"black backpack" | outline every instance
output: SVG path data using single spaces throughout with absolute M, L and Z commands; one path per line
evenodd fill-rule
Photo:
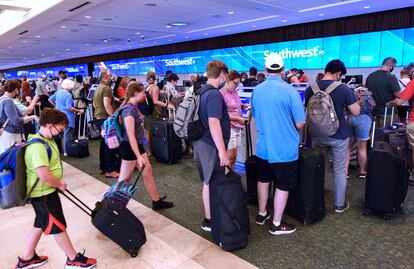
M 152 86 L 151 84 L 145 91 L 146 98 L 144 101 L 137 104 L 138 108 L 142 114 L 147 115 L 152 115 L 154 111 L 154 103 L 151 94 L 150 95 L 149 90 Z

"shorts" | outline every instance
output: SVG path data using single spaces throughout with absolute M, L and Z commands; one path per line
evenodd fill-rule
M 266 160 L 256 157 L 257 159 L 259 182 L 266 183 L 274 182 L 277 189 L 284 191 L 289 191 L 293 190 L 297 188 L 298 168 L 298 161 L 287 162 L 277 163 L 270 163 Z
M 233 128 L 232 126 L 231 130 L 230 141 L 229 139 L 228 145 L 228 149 L 237 149 L 237 148 L 240 143 L 241 133 L 241 129 L 239 128 Z
M 361 114 L 358 116 L 352 116 L 354 115 L 349 116 L 349 127 L 351 131 L 353 137 L 357 139 L 359 141 L 368 141 L 370 137 L 370 133 L 372 121 L 370 116 L 366 114 Z
M 414 122 L 408 122 L 407 129 L 407 137 L 409 145 L 411 149 L 414 149 Z
M 193 146 L 194 158 L 201 180 L 204 184 L 208 185 L 211 179 L 212 175 L 220 170 L 220 163 L 216 147 L 209 144 L 201 140 L 196 140 L 198 141 L 193 141 Z
M 131 161 L 137 160 L 137 158 L 130 145 L 129 141 L 123 141 L 119 147 L 119 149 L 118 151 L 120 156 L 122 160 Z M 145 153 L 146 153 L 144 146 L 142 144 L 138 144 L 138 148 L 141 155 Z
M 35 212 L 35 216 L 34 227 L 42 229 L 44 235 L 59 234 L 66 231 L 66 223 L 61 204 L 60 198 L 57 191 L 52 193 L 45 196 L 30 199 Z

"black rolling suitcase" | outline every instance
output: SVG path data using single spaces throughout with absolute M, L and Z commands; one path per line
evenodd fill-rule
M 85 114 L 81 114 L 78 121 L 77 128 L 74 129 L 77 130 L 77 139 L 70 141 L 66 144 L 66 149 L 68 156 L 72 157 L 79 158 L 89 157 L 89 142 L 87 138 L 86 140 L 86 125 Z
M 244 192 L 240 176 L 234 172 L 229 168 L 230 172 L 224 175 L 224 168 L 213 175 L 210 184 L 210 198 L 212 238 L 222 249 L 227 251 L 239 249 L 246 247 L 248 243 L 248 237 L 250 233 L 250 227 L 249 212 L 247 206 L 246 196 Z
M 247 200 L 250 205 L 258 205 L 258 196 L 257 189 L 258 179 L 257 156 L 253 155 L 251 134 L 250 123 L 247 123 L 245 127 L 246 131 L 246 139 L 247 157 L 245 163 L 246 180 L 247 190 Z
M 325 166 L 325 161 L 323 153 L 313 149 L 307 149 L 305 146 L 299 149 L 299 162 L 298 185 L 297 189 L 289 192 L 289 196 L 286 208 L 286 213 L 292 217 L 306 225 L 318 221 L 324 217 L 326 212 L 324 190 Z
M 71 201 L 87 214 L 92 217 L 92 224 L 101 232 L 106 236 L 117 244 L 132 257 L 136 257 L 140 248 L 146 243 L 146 236 L 144 227 L 141 221 L 127 208 L 122 205 L 122 204 L 112 200 L 106 199 L 96 204 L 96 208 L 92 210 L 75 196 L 67 190 L 63 195 Z M 72 199 L 68 194 L 74 198 Z
M 171 164 L 178 162 L 182 157 L 182 142 L 180 138 L 176 135 L 174 131 L 173 126 L 174 121 L 164 120 L 155 120 L 151 128 L 150 133 L 151 136 L 153 156 L 162 161 Z
M 407 149 L 402 146 L 406 143 L 406 136 L 396 132 L 393 138 L 393 133 L 383 130 L 385 141 L 373 142 L 378 140 L 375 136 L 382 131 L 375 129 L 375 122 L 373 128 L 375 130 L 372 138 L 372 149 L 368 157 L 367 177 L 366 182 L 364 215 L 372 214 L 381 216 L 385 219 L 388 219 L 395 215 L 402 207 L 407 193 L 409 173 Z

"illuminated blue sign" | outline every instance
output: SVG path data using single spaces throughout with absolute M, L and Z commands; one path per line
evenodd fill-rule
M 88 69 L 86 64 L 78 64 L 80 65 L 63 66 L 47 68 L 38 69 L 30 70 L 25 70 L 10 72 L 5 72 L 4 74 L 5 78 L 9 79 L 16 78 L 20 78 L 24 75 L 25 75 L 30 79 L 36 79 L 40 77 L 41 75 L 45 75 L 48 77 L 52 76 L 53 77 L 59 76 L 58 75 L 59 70 L 63 70 L 67 71 L 67 75 L 69 78 L 75 76 L 79 74 L 84 76 L 88 76 Z
M 414 62 L 414 28 L 395 30 L 338 36 L 265 44 L 183 53 L 140 58 L 136 58 L 117 61 L 106 61 L 95 64 L 95 71 L 97 75 L 102 68 L 110 68 L 115 75 L 144 75 L 149 71 L 154 71 L 158 74 L 164 74 L 168 69 L 178 74 L 200 73 L 205 72 L 205 66 L 211 60 L 216 59 L 224 61 L 230 69 L 241 71 L 247 71 L 252 65 L 264 70 L 264 59 L 270 52 L 279 52 L 284 59 L 286 70 L 294 67 L 304 69 L 323 69 L 330 60 L 340 59 L 350 68 L 378 67 L 383 59 L 390 56 L 396 58 L 399 66 Z

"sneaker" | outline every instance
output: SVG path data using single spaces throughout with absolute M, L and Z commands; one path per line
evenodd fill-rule
M 175 205 L 171 202 L 168 202 L 164 201 L 166 198 L 166 196 L 164 196 L 157 201 L 153 201 L 152 204 L 152 208 L 153 210 L 157 210 L 169 208 L 171 208 Z
M 204 218 L 203 222 L 201 226 L 201 228 L 202 230 L 207 232 L 211 232 L 211 220 Z
M 109 172 L 105 173 L 105 178 L 119 178 L 119 173 L 115 171 L 109 173 L 107 173 Z
M 85 251 L 82 252 L 84 253 L 78 253 L 75 259 L 70 261 L 68 257 L 64 268 L 67 269 L 89 269 L 95 267 L 97 263 L 96 259 L 89 258 L 85 256 L 84 255 Z
M 296 231 L 296 226 L 283 222 L 278 226 L 274 225 L 274 224 L 272 221 L 271 227 L 269 231 L 270 234 L 275 235 L 279 235 L 290 234 Z
M 367 175 L 366 173 L 359 173 L 358 176 L 358 178 L 362 179 L 366 179 Z
M 260 225 L 264 225 L 266 221 L 267 220 L 269 219 L 271 215 L 269 211 L 268 211 L 265 216 L 263 216 L 259 214 L 257 215 L 256 220 L 256 224 Z
M 18 258 L 18 262 L 15 268 L 16 269 L 26 269 L 39 267 L 43 265 L 48 261 L 48 257 L 46 256 L 39 256 L 35 253 L 33 257 L 29 260 L 24 260 L 19 257 Z
M 347 210 L 350 206 L 349 203 L 345 203 L 345 205 L 343 206 L 335 206 L 334 210 L 335 210 L 336 213 L 342 213 Z

